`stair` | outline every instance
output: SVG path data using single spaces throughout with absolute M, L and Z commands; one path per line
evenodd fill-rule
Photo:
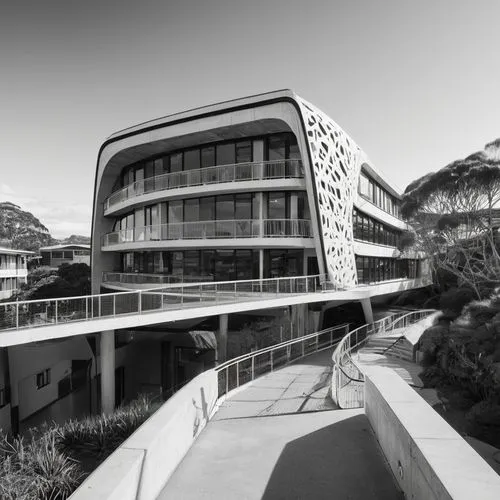
M 413 346 L 407 339 L 401 338 L 397 343 L 398 336 L 373 335 L 368 341 L 363 350 L 368 353 L 383 354 L 397 357 L 409 361 L 413 361 Z

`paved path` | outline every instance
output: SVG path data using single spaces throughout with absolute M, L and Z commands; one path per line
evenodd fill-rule
M 316 354 L 259 379 L 254 383 L 227 400 L 193 445 L 160 495 L 159 499 L 208 500 L 275 500 L 368 499 L 395 500 L 403 499 L 375 439 L 363 409 L 318 411 L 334 404 L 328 402 L 327 391 L 331 350 Z

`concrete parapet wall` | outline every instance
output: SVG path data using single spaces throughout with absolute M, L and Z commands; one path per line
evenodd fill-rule
M 390 467 L 406 498 L 418 500 L 446 499 L 463 500 L 478 498 L 485 500 L 500 499 L 500 477 L 447 422 L 443 419 L 410 387 L 391 369 L 380 367 L 369 367 L 365 373 L 365 411 Z
M 195 378 L 173 396 L 89 476 L 70 498 L 74 500 L 151 500 L 156 498 L 197 437 L 208 421 L 214 409 L 218 394 L 217 375 L 214 370 L 208 370 Z

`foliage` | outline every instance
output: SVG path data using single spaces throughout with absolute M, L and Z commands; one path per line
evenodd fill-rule
M 86 295 L 91 294 L 90 267 L 86 264 L 80 263 L 74 264 L 62 264 L 56 272 L 47 268 L 39 268 L 32 271 L 28 276 L 28 285 L 21 288 L 10 300 L 26 300 L 45 299 Z
M 7 500 L 30 500 L 41 499 L 54 500 L 67 498 L 78 485 L 82 476 L 80 468 L 76 462 L 57 449 L 56 439 L 53 432 L 48 432 L 40 438 L 26 441 L 22 438 L 9 439 L 4 435 L 0 436 L 0 498 Z
M 58 445 L 63 450 L 72 455 L 77 454 L 88 454 L 98 457 L 108 456 L 112 452 L 156 411 L 160 403 L 154 404 L 146 397 L 142 397 L 128 405 L 120 408 L 111 414 L 88 417 L 80 420 L 71 420 L 55 429 Z
M 153 403 L 146 397 L 142 397 L 128 405 L 120 408 L 110 415 L 101 415 L 79 420 L 70 421 L 62 425 L 54 424 L 44 429 L 41 435 L 32 434 L 31 439 L 15 438 L 0 435 L 0 499 L 5 500 L 63 500 L 69 497 L 85 477 L 79 460 L 89 456 L 95 459 L 93 463 L 97 465 L 111 453 L 156 411 L 161 403 Z
M 408 186 L 403 199 L 402 214 L 409 219 L 416 231 L 415 247 L 432 256 L 434 269 L 442 269 L 455 276 L 459 286 L 465 285 L 472 289 L 478 298 L 483 298 L 489 294 L 494 283 L 498 283 L 500 275 L 500 257 L 497 245 L 496 227 L 494 222 L 495 208 L 500 202 L 500 142 L 496 141 L 487 145 L 483 151 L 474 154 L 463 160 L 456 161 L 436 172 L 425 175 Z
M 457 317 L 461 313 L 464 306 L 473 300 L 475 295 L 474 291 L 468 288 L 463 287 L 459 288 L 452 288 L 449 290 L 442 293 L 439 301 L 440 309 L 446 313 L 451 312 L 453 316 Z
M 473 406 L 466 414 L 467 426 L 467 430 L 469 434 L 477 438 L 485 441 L 495 446 L 500 446 L 500 405 L 498 402 L 490 400 L 484 400 Z

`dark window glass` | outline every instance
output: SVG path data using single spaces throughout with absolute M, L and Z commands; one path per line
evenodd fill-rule
M 154 161 L 152 160 L 145 162 L 144 169 L 144 177 L 146 178 L 153 177 L 154 175 Z
M 233 164 L 236 163 L 235 158 L 235 143 L 228 143 L 226 144 L 221 144 L 216 146 L 216 159 L 217 165 Z
M 201 166 L 202 168 L 206 167 L 215 166 L 215 146 L 208 146 L 210 147 L 205 147 L 201 149 Z
M 235 213 L 234 218 L 237 220 L 248 219 L 252 219 L 252 195 L 249 193 L 242 194 L 237 194 L 235 197 Z
M 182 171 L 183 161 L 183 157 L 182 153 L 178 153 L 170 155 L 170 159 L 169 172 L 173 173 Z
M 230 220 L 234 219 L 234 197 L 231 195 L 226 195 L 222 196 L 216 196 L 216 220 Z
M 200 167 L 200 153 L 199 149 L 195 149 L 193 150 L 185 151 L 184 154 L 184 168 L 182 168 L 186 171 L 188 170 L 199 169 Z
M 236 280 L 247 280 L 252 279 L 252 250 L 235 250 L 236 272 Z
M 170 261 L 171 269 L 171 274 L 174 276 L 182 276 L 183 274 L 183 252 L 181 251 L 174 251 L 176 252 L 171 252 L 171 263 Z
M 188 199 L 184 201 L 184 222 L 195 222 L 200 221 L 200 214 L 199 199 L 196 198 L 192 199 Z
M 63 252 L 61 251 L 52 251 L 51 256 L 52 254 L 52 258 L 59 259 L 63 258 Z
M 63 254 L 63 258 L 66 259 L 73 259 L 73 251 L 64 251 Z
M 205 197 L 200 199 L 200 206 L 199 208 L 200 220 L 206 221 L 215 220 L 215 197 Z
M 215 260 L 215 277 L 216 281 L 229 281 L 234 280 L 235 273 L 234 264 L 234 250 L 217 250 Z
M 297 196 L 298 196 L 298 212 L 297 217 L 300 219 L 310 220 L 310 214 L 309 205 L 307 200 L 307 196 L 305 192 L 299 192 Z
M 170 201 L 168 204 L 168 223 L 178 223 L 183 222 L 183 203 L 181 199 L 177 201 Z
M 281 160 L 286 158 L 286 138 L 282 135 L 277 135 L 269 137 L 267 142 L 268 148 L 267 155 L 269 161 Z
M 268 192 L 268 219 L 287 219 L 287 212 L 286 193 L 282 192 Z
M 215 271 L 215 250 L 202 250 L 200 257 L 200 276 L 211 278 L 214 279 Z
M 199 258 L 199 250 L 190 250 L 184 252 L 184 276 L 190 276 L 195 277 L 199 276 L 200 263 Z
M 250 141 L 237 142 L 235 147 L 236 151 L 236 163 L 251 162 L 252 160 L 252 142 Z

